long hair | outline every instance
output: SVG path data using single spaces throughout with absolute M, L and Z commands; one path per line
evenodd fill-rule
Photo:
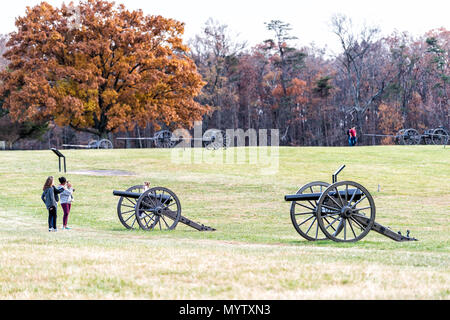
M 44 185 L 43 189 L 44 191 L 49 188 L 52 187 L 54 179 L 54 178 L 55 177 L 52 176 L 48 177 Z

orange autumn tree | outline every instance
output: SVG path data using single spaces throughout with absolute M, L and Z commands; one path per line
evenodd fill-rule
M 133 128 L 136 123 L 144 127 L 149 121 L 157 126 L 161 124 L 191 126 L 194 120 L 200 120 L 209 108 L 194 101 L 204 84 L 193 61 L 187 56 L 188 47 L 183 44 L 181 37 L 184 31 L 184 24 L 174 20 L 161 17 L 144 15 L 141 10 L 129 11 L 124 6 L 101 0 L 87 0 L 76 7 L 72 4 L 57 9 L 44 2 L 32 8 L 27 7 L 26 16 L 16 19 L 17 31 L 11 34 L 8 45 L 11 49 L 4 55 L 10 62 L 8 70 L 1 73 L 0 80 L 4 83 L 0 90 L 0 96 L 4 101 L 3 107 L 8 110 L 12 118 L 22 121 L 52 121 L 61 126 L 69 126 L 77 130 L 103 136 L 115 131 Z
M 389 135 L 395 135 L 403 126 L 403 121 L 401 113 L 398 107 L 389 105 L 385 103 L 381 103 L 378 108 L 379 110 L 379 127 L 382 134 Z M 384 137 L 381 142 L 384 145 L 392 144 L 394 140 L 393 137 Z

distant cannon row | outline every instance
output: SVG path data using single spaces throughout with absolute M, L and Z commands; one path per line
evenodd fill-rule
M 89 141 L 87 145 L 81 145 L 63 144 L 62 146 L 66 149 L 114 149 L 113 144 L 110 140 L 106 139 L 103 139 L 99 140 L 93 140 Z
M 171 131 L 167 130 L 163 130 L 155 133 L 153 137 L 131 138 L 117 138 L 117 140 L 121 140 L 130 141 L 134 140 L 139 141 L 145 141 L 145 140 L 153 142 L 154 147 L 168 149 L 173 148 L 178 144 L 184 142 L 194 142 L 198 141 L 201 145 L 207 149 L 217 150 L 217 149 L 229 147 L 231 141 L 225 131 L 221 130 L 209 130 L 204 134 L 202 138 L 193 138 L 175 137 Z M 87 145 L 82 145 L 64 144 L 63 147 L 67 149 L 113 149 L 113 143 L 107 139 L 100 140 L 91 140 Z
M 364 136 L 381 137 L 393 137 L 395 142 L 396 143 L 402 145 L 414 145 L 423 144 L 432 145 L 430 144 L 439 145 L 447 145 L 449 141 L 449 133 L 442 127 L 438 127 L 440 128 L 426 130 L 422 135 L 417 130 L 412 128 L 404 129 L 400 130 L 396 135 L 372 134 L 364 134 Z
M 133 138 L 117 138 L 117 140 L 123 140 L 128 141 L 137 140 L 137 141 L 141 140 L 153 141 L 155 148 L 174 148 L 178 144 L 184 142 L 193 142 L 198 141 L 201 145 L 207 149 L 211 149 L 216 150 L 221 148 L 225 148 L 229 147 L 231 141 L 228 136 L 224 130 L 210 130 L 206 131 L 202 138 L 194 138 L 176 137 L 171 131 L 167 130 L 163 130 L 156 133 L 153 137 Z

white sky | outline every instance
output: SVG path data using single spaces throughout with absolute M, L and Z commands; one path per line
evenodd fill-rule
M 272 36 L 265 28 L 264 22 L 276 19 L 292 24 L 292 35 L 298 37 L 297 45 L 308 45 L 313 42 L 319 47 L 327 47 L 331 50 L 336 51 L 340 49 L 335 35 L 331 33 L 329 25 L 330 19 L 333 14 L 340 13 L 349 16 L 356 23 L 364 23 L 379 26 L 384 34 L 389 34 L 395 30 L 400 31 L 406 31 L 415 36 L 423 35 L 427 31 L 441 27 L 450 30 L 450 0 L 359 0 L 295 0 L 156 0 L 117 0 L 116 3 L 123 3 L 129 9 L 142 9 L 146 14 L 159 15 L 185 22 L 185 40 L 189 39 L 200 33 L 206 20 L 211 17 L 220 23 L 228 25 L 230 33 L 237 36 L 236 40 L 247 41 L 250 46 L 264 41 Z M 14 22 L 16 17 L 24 15 L 26 6 L 33 6 L 41 2 L 40 0 L 13 0 L 12 2 L 1 1 L 0 20 L 0 34 L 9 33 L 15 29 Z M 71 1 L 55 0 L 46 0 L 51 4 L 57 6 L 64 2 L 68 3 Z

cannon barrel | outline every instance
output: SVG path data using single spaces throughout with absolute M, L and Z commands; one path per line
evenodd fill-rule
M 118 197 L 122 197 L 127 198 L 134 199 L 138 200 L 142 195 L 141 193 L 128 192 L 122 191 L 113 191 L 113 195 Z M 168 204 L 172 202 L 172 200 L 173 200 L 171 196 L 158 194 L 156 197 L 160 201 L 164 204 Z M 155 198 L 155 196 L 151 194 L 147 196 L 151 198 Z
M 113 191 L 113 195 L 118 197 L 122 197 L 134 199 L 139 199 L 142 194 L 140 193 L 129 192 L 121 191 Z
M 311 193 L 309 194 L 304 194 L 286 195 L 285 197 L 285 201 L 289 202 L 300 201 L 318 201 L 323 193 Z M 357 189 L 350 189 L 349 188 L 347 198 L 346 196 L 346 192 L 344 191 L 340 191 L 339 193 L 342 198 L 345 198 L 350 199 L 353 195 L 355 192 L 354 199 L 356 201 L 361 199 L 362 195 L 362 194 L 361 190 Z M 329 195 L 338 198 L 338 195 L 334 192 L 330 192 Z

